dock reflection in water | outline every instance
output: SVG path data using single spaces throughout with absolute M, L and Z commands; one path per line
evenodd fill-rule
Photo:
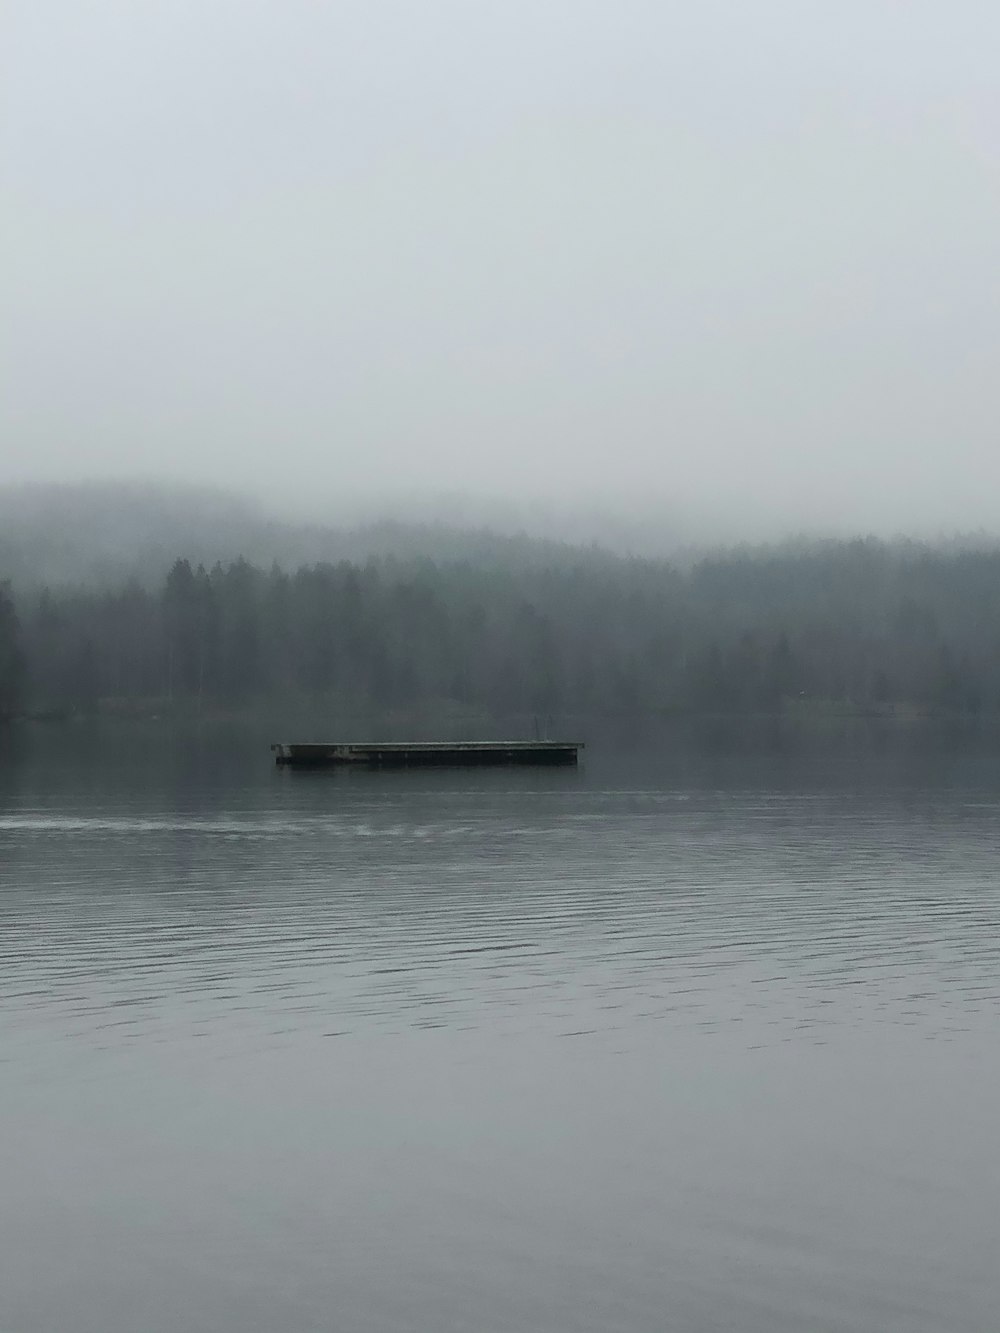
M 583 770 L 294 775 L 250 762 L 225 767 L 179 746 L 164 764 L 141 756 L 12 762 L 0 786 L 0 1267 L 0 1329 L 500 1329 L 985 1330 L 1000 1302 L 995 1124 L 1000 1086 L 993 1055 L 1000 1007 L 1000 891 L 995 870 L 1000 789 L 980 766 L 938 784 L 902 766 L 788 764 L 763 753 L 732 762 L 593 755 Z

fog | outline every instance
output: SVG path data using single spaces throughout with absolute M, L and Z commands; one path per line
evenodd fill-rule
M 662 511 L 742 536 L 794 530 L 937 531 L 1000 527 L 997 351 L 1000 326 L 997 51 L 1000 13 L 994 5 L 795 0 L 592 3 L 272 3 L 13 0 L 0 20 L 0 187 L 5 198 L 0 482 L 144 477 L 237 488 L 284 512 L 433 510 L 442 498 L 463 513 L 579 512 L 650 525 Z

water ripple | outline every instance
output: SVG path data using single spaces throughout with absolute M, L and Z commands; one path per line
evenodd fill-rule
M 443 793 L 396 785 L 389 799 L 358 799 L 342 787 L 339 808 L 192 814 L 18 812 L 0 817 L 0 1001 L 17 1022 L 78 1034 L 100 1014 L 118 1014 L 136 1040 L 152 1025 L 224 1024 L 236 1014 L 268 1024 L 292 1014 L 298 1027 L 396 1030 L 432 1020 L 474 1029 L 533 1024 L 559 1032 L 649 1023 L 740 1023 L 755 1043 L 810 1024 L 818 1038 L 837 1025 L 923 1023 L 931 1034 L 994 1017 L 998 1001 L 1000 893 L 993 871 L 993 805 L 984 801 L 917 815 L 899 806 L 837 798 L 587 790 L 570 806 L 563 793 Z

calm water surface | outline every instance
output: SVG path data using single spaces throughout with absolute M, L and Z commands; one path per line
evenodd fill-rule
M 581 771 L 299 774 L 273 770 L 261 737 L 169 737 L 155 731 L 38 732 L 0 741 L 0 1320 L 1 1333 L 98 1333 L 508 1330 L 986 1333 L 1000 1327 L 1000 1065 L 1000 746 L 904 737 L 592 746 Z

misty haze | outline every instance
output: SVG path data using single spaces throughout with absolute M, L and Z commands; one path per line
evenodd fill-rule
M 997 320 L 996 48 L 1000 14 L 984 2 L 953 9 L 852 0 L 833 9 L 775 0 L 749 7 L 722 0 L 700 3 L 421 5 L 193 4 L 138 6 L 117 0 L 70 8 L 40 0 L 9 5 L 3 21 L 0 163 L 5 200 L 3 476 L 12 481 L 132 476 L 231 484 L 316 511 L 349 495 L 367 503 L 455 492 L 511 499 L 684 505 L 773 529 L 947 530 L 997 526 Z
M 1000 1307 L 995 1035 L 1000 1014 L 1000 487 L 996 8 L 983 5 L 625 3 L 234 3 L 14 0 L 0 19 L 0 183 L 5 201 L 0 446 L 0 1331 L 440 1332 L 987 1333 Z

